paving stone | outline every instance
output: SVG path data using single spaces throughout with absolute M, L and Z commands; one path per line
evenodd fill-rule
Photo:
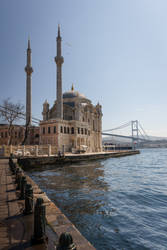
M 12 174 L 9 169 L 8 160 L 0 160 L 0 249 L 7 249 L 11 248 L 13 249 L 42 250 L 47 249 L 45 244 L 31 246 L 31 240 L 33 233 L 34 214 L 28 215 L 25 216 L 23 213 L 25 200 L 19 200 L 18 198 L 20 191 L 16 191 L 15 177 Z M 72 236 L 78 250 L 91 250 L 95 249 L 80 233 L 61 211 L 46 195 L 29 176 L 26 176 L 27 182 L 31 184 L 33 188 L 34 196 L 34 204 L 37 197 L 42 197 L 46 206 L 46 221 L 47 219 L 46 233 L 48 237 L 48 250 L 55 250 L 55 244 L 57 243 L 61 233 L 65 232 L 69 232 Z

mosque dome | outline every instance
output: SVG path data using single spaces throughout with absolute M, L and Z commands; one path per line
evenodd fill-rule
M 74 86 L 72 85 L 71 91 L 65 92 L 63 95 L 63 99 L 68 98 L 69 99 L 70 98 L 74 98 L 78 97 L 79 98 L 87 98 L 85 96 L 77 91 L 74 91 Z

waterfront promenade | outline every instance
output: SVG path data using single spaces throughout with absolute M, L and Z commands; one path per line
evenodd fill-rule
M 8 160 L 2 160 L 1 158 L 0 163 L 0 249 L 30 249 L 28 250 L 34 249 L 38 250 L 39 249 L 46 249 L 45 243 L 43 244 L 32 246 L 31 243 L 31 239 L 33 232 L 33 215 L 29 215 L 25 216 L 23 215 L 24 205 L 24 201 L 18 199 L 18 195 L 16 189 L 15 179 L 10 170 L 8 164 Z M 50 249 L 54 249 L 54 246 L 51 233 L 50 234 L 47 227 L 47 233 L 49 240 L 49 245 Z
M 33 235 L 34 227 L 33 225 L 34 221 L 34 214 L 26 215 L 23 214 L 24 206 L 24 200 L 20 200 L 18 197 L 20 192 L 16 190 L 15 177 L 12 173 L 9 167 L 8 159 L 0 159 L 0 249 L 29 249 L 27 250 L 36 249 L 56 249 L 56 245 L 58 244 L 58 240 L 62 232 L 69 232 L 72 236 L 75 243 L 78 249 L 95 249 L 80 233 L 75 227 L 57 207 L 50 200 L 42 190 L 32 181 L 30 177 L 26 176 L 27 182 L 31 184 L 33 188 L 34 194 L 34 201 L 39 197 L 43 198 L 44 202 L 46 206 L 46 222 L 47 220 L 46 230 L 47 242 L 41 244 L 33 245 L 31 241 Z
M 120 151 L 115 151 L 103 152 L 89 153 L 75 154 L 67 153 L 61 156 L 56 155 L 54 156 L 49 156 L 45 155 L 39 156 L 29 156 L 19 157 L 18 161 L 20 165 L 24 167 L 26 170 L 26 168 L 35 167 L 35 168 L 41 165 L 51 165 L 64 164 L 69 163 L 67 164 L 77 163 L 83 161 L 101 160 L 109 158 L 123 157 L 132 155 L 137 154 L 141 153 L 140 152 L 139 150 L 124 150 Z

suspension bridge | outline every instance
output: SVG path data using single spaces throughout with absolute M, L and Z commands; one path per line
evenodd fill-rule
M 113 138 L 117 137 L 120 138 L 128 139 L 132 141 L 132 145 L 137 144 L 138 144 L 141 142 L 153 142 L 152 138 L 153 137 L 148 135 L 141 124 L 138 120 L 134 120 L 127 122 L 114 128 L 103 130 L 102 133 L 103 136 L 107 136 Z M 22 112 L 18 113 L 14 110 L 8 107 L 3 107 L 5 106 L 0 105 L 0 111 L 3 112 L 7 114 L 11 112 L 14 114 L 17 113 L 18 118 L 24 120 L 26 120 L 26 114 Z M 32 123 L 38 126 L 40 122 L 40 119 L 33 117 L 32 118 Z M 130 130 L 130 135 L 125 135 L 125 129 L 126 129 L 129 128 Z M 122 130 L 124 134 L 116 133 L 114 132 L 119 131 L 119 132 Z M 155 139 L 154 142 L 156 141 Z
M 149 137 L 138 120 L 133 120 L 135 121 L 130 121 L 121 125 L 121 126 L 116 127 L 111 129 L 105 130 L 102 131 L 102 135 L 112 136 L 124 138 L 131 139 L 138 141 L 138 140 L 145 141 L 150 141 L 150 139 Z M 131 135 L 124 135 L 112 133 L 112 131 L 114 131 L 127 128 L 127 127 L 131 126 Z
M 105 136 L 111 137 L 113 138 L 117 137 L 126 139 L 131 140 L 132 146 L 136 145 L 136 148 L 140 142 L 149 142 L 151 143 L 153 141 L 151 137 L 151 136 L 148 135 L 141 124 L 138 120 L 134 120 L 125 123 L 117 127 L 111 129 L 105 130 L 102 131 L 102 135 Z M 116 131 L 120 131 L 120 130 L 124 131 L 127 130 L 128 127 L 130 130 L 130 135 L 127 135 L 116 133 Z M 155 140 L 154 141 L 155 143 Z

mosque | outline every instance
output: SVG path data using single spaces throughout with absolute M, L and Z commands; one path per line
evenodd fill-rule
M 26 76 L 26 125 L 22 128 L 23 132 L 22 138 L 15 127 L 13 136 L 14 140 L 12 144 L 16 145 L 21 144 L 26 135 L 26 144 L 53 145 L 57 147 L 57 151 L 64 152 L 98 152 L 102 151 L 102 138 L 101 134 L 102 130 L 102 106 L 98 103 L 94 106 L 91 101 L 82 94 L 75 90 L 73 84 L 70 91 L 62 93 L 62 65 L 64 61 L 61 51 L 61 44 L 60 27 L 58 27 L 57 46 L 57 55 L 55 58 L 55 62 L 57 66 L 57 98 L 52 108 L 47 101 L 44 102 L 42 114 L 43 116 L 43 120 L 39 122 L 39 127 L 32 126 L 31 97 L 31 77 L 33 70 L 31 63 L 31 53 L 30 40 L 28 40 L 27 57 L 27 64 L 25 68 Z M 8 125 L 2 126 L 0 124 L 0 144 L 7 144 L 8 139 Z M 17 130 L 22 126 L 17 125 Z
M 72 84 L 71 90 L 62 94 L 62 65 L 64 61 L 61 52 L 61 44 L 60 27 L 58 27 L 57 46 L 57 55 L 55 58 L 55 62 L 57 66 L 57 99 L 51 108 L 47 101 L 44 102 L 42 116 L 43 114 L 43 119 L 40 123 L 40 144 L 47 144 L 56 145 L 59 151 L 68 152 L 78 152 L 82 151 L 91 152 L 98 152 L 102 151 L 102 138 L 101 134 L 102 130 L 102 107 L 98 102 L 95 107 L 91 102 L 91 101 L 77 91 L 74 90 L 74 86 Z

